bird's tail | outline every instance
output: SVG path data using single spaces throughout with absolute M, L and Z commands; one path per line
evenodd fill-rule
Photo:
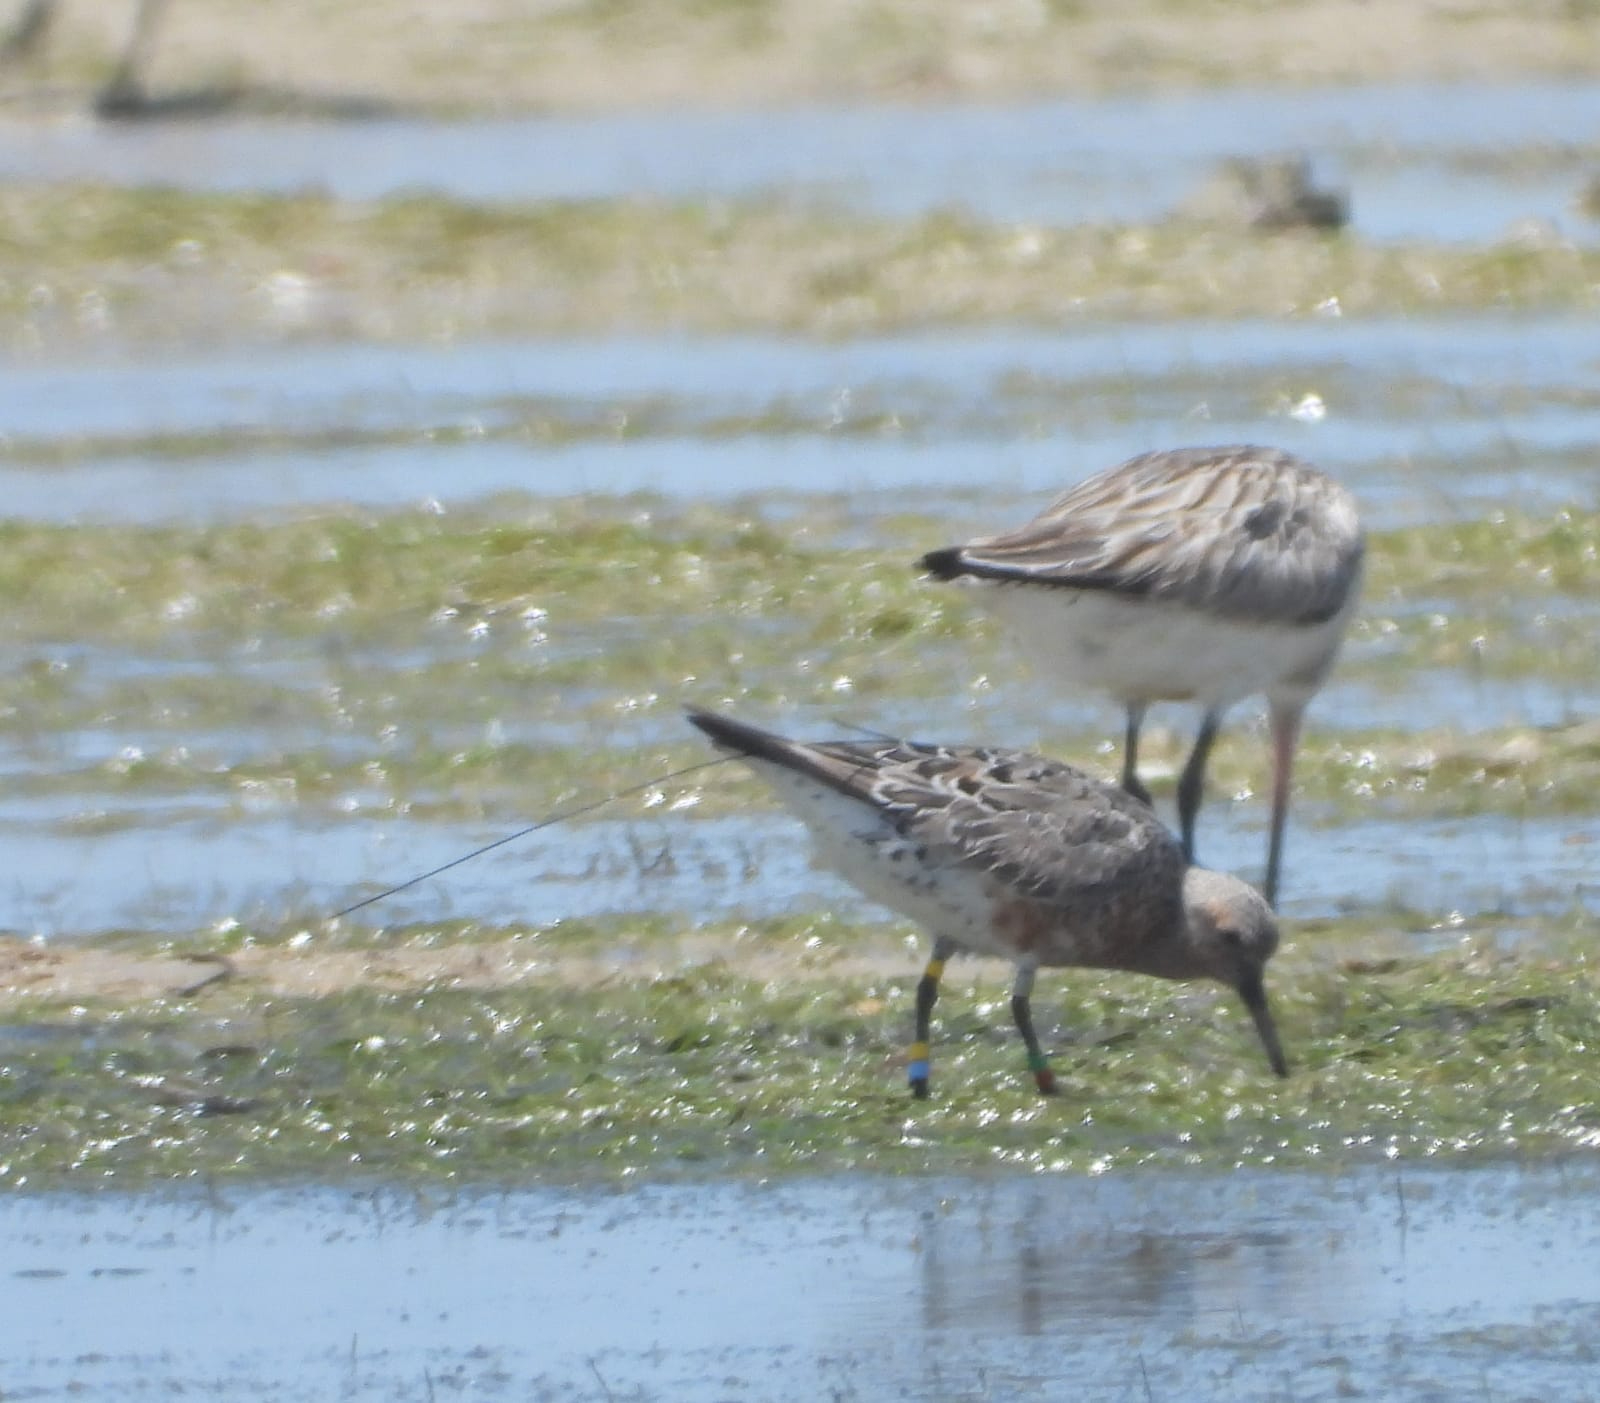
M 921 569 L 938 580 L 949 581 L 968 573 L 963 558 L 963 549 L 959 546 L 944 548 L 926 553 L 918 562 Z
M 794 743 L 783 737 L 755 726 L 712 711 L 692 707 L 687 709 L 686 719 L 703 732 L 720 749 L 794 767 L 796 759 Z

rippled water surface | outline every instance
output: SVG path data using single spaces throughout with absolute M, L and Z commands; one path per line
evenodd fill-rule
M 317 920 L 408 875 L 433 868 L 507 833 L 505 824 L 404 822 L 356 811 L 331 824 L 283 812 L 236 816 L 185 805 L 173 814 L 152 803 L 129 815 L 134 824 L 120 832 L 72 831 L 89 816 L 47 805 L 52 822 L 0 821 L 0 833 L 15 865 L 7 885 L 12 920 L 24 930 L 60 939 L 133 929 L 182 934 L 204 925 L 239 917 L 261 927 Z M 434 921 L 466 916 L 489 923 L 535 923 L 649 912 L 674 913 L 686 926 L 728 915 L 763 917 L 828 909 L 889 919 L 843 881 L 812 867 L 795 820 L 763 815 L 739 818 L 588 823 L 538 834 L 457 873 L 386 900 L 380 913 L 387 922 Z M 1595 823 L 1587 818 L 1516 819 L 1497 816 L 1449 820 L 1320 825 L 1314 812 L 1304 813 L 1289 847 L 1296 873 L 1283 907 L 1291 917 L 1323 917 L 1385 907 L 1443 915 L 1455 911 L 1526 916 L 1600 908 L 1594 861 Z M 1210 813 L 1204 825 L 1201 856 L 1207 864 L 1247 874 L 1258 871 L 1265 851 L 1264 816 Z M 998 963 L 991 970 L 998 988 L 1006 976 Z M 1046 984 L 1070 982 L 1072 975 L 1051 975 Z
M 1393 1167 L 1338 1174 L 1125 1175 L 1096 1179 L 841 1179 L 662 1186 L 606 1191 L 525 1190 L 424 1197 L 383 1190 L 188 1191 L 130 1200 L 120 1195 L 13 1197 L 0 1206 L 0 1252 L 9 1308 L 0 1372 L 8 1397 L 125 1399 L 133 1379 L 151 1396 L 401 1399 L 437 1398 L 642 1399 L 1042 1399 L 1072 1395 L 1241 1399 L 1384 1397 L 1586 1397 L 1600 1257 L 1593 1173 L 1580 1167 L 1459 1172 Z
M 1507 503 L 1535 506 L 1593 497 L 1592 458 L 1600 410 L 1593 388 L 1600 352 L 1587 322 L 1544 318 L 1351 322 L 1333 318 L 1303 322 L 1112 326 L 1056 333 L 946 334 L 825 343 L 747 337 L 477 344 L 441 349 L 352 346 L 188 359 L 12 367 L 0 478 L 9 514 L 41 519 L 215 519 L 329 503 L 464 503 L 497 493 L 659 492 L 678 499 L 755 493 L 860 493 L 866 512 L 932 491 L 963 493 L 958 511 L 998 521 L 1027 514 L 1045 494 L 1157 443 L 1268 441 L 1298 450 L 1348 479 L 1376 526 L 1436 519 Z

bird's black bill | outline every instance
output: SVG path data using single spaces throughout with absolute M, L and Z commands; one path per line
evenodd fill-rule
M 1280 1077 L 1288 1077 L 1289 1069 L 1268 1003 L 1261 975 L 1255 973 L 1244 976 L 1238 987 L 1240 995 L 1253 1020 L 1266 1052 L 1273 1071 Z

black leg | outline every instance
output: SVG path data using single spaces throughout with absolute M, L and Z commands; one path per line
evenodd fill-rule
M 1180 778 L 1178 789 L 1178 810 L 1181 835 L 1186 858 L 1192 865 L 1196 860 L 1194 832 L 1196 818 L 1203 798 L 1205 770 L 1209 753 L 1219 731 L 1221 719 L 1219 712 L 1207 712 L 1204 716 L 1191 753 Z
M 1034 967 L 1019 966 L 1014 983 L 1011 1004 L 1014 1019 L 1026 1047 L 1029 1067 L 1041 1094 L 1050 1095 L 1056 1092 L 1055 1077 L 1042 1050 L 1032 1022 L 1030 1000 L 1035 974 Z
M 947 960 L 957 947 L 951 942 L 936 940 L 931 957 L 917 986 L 916 1003 L 915 1036 L 909 1055 L 908 1078 L 912 1094 L 919 1099 L 925 1099 L 929 1093 L 930 1059 L 929 1047 L 931 1014 L 938 995 L 939 984 Z
M 1137 773 L 1137 760 L 1139 739 L 1146 707 L 1143 703 L 1130 703 L 1126 709 L 1126 719 L 1123 768 L 1121 778 L 1121 787 L 1130 795 L 1148 806 L 1152 806 L 1152 799 L 1148 790 L 1139 779 Z

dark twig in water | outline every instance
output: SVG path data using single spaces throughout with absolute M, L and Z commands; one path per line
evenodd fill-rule
M 671 849 L 671 839 L 667 840 L 653 855 L 648 852 L 634 833 L 630 832 L 625 835 L 638 876 L 671 875 L 677 871 L 677 864 Z
M 614 1397 L 598 1367 L 593 1357 L 590 1357 L 587 1362 L 609 1403 L 614 1403 Z
M 332 913 L 326 920 L 337 920 L 397 893 L 419 884 L 486 853 L 561 822 L 587 814 L 618 800 L 643 792 L 688 774 L 728 762 L 733 757 L 721 756 L 687 766 L 611 792 L 598 799 L 558 812 L 481 847 Z

